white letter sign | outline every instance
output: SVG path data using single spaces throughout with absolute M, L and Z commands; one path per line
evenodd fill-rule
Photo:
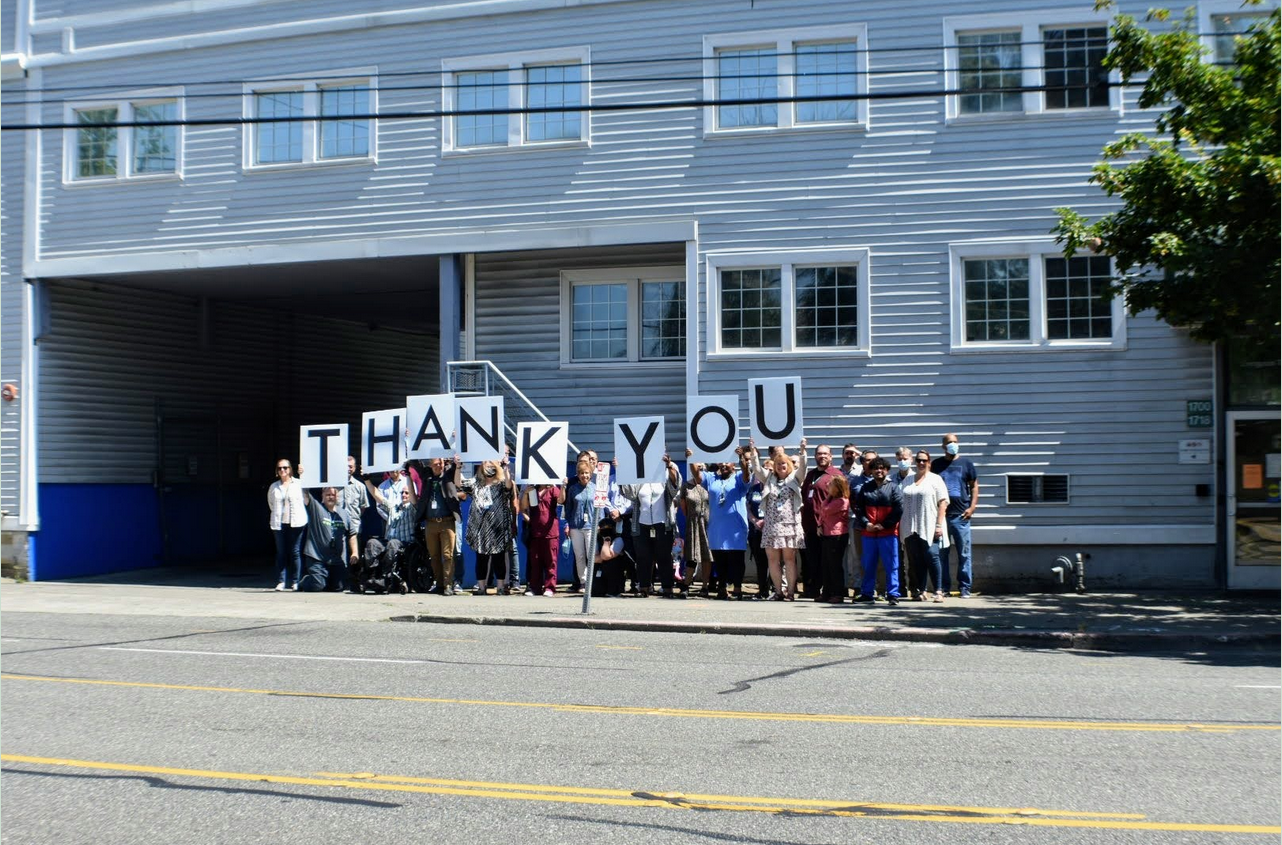
M 783 445 L 798 445 L 803 433 L 801 378 L 790 377 L 749 380 L 749 413 L 750 427 L 758 446 Z
M 347 424 L 300 426 L 299 464 L 305 469 L 301 482 L 305 488 L 334 487 L 342 488 L 347 483 L 347 453 L 349 428 Z
M 618 463 L 616 481 L 621 484 L 632 484 L 666 481 L 666 466 L 662 459 L 666 449 L 664 419 L 661 415 L 646 417 L 620 418 L 614 419 L 614 435 L 615 455 Z
M 363 413 L 362 429 L 362 466 L 365 473 L 391 472 L 400 468 L 405 459 L 403 446 L 405 412 L 403 408 Z
M 524 484 L 562 484 L 567 463 L 568 441 L 568 422 L 544 422 L 518 422 L 516 446 L 516 482 Z
M 410 459 L 450 458 L 454 452 L 450 437 L 455 430 L 455 403 L 453 394 L 407 396 L 407 454 Z
M 691 460 L 702 463 L 739 461 L 734 449 L 739 445 L 738 412 L 740 399 L 736 394 L 707 396 L 687 396 L 687 446 L 692 452 Z
M 503 433 L 504 407 L 503 396 L 476 396 L 456 399 L 456 415 L 459 453 L 462 460 L 472 462 L 503 459 L 504 453 Z

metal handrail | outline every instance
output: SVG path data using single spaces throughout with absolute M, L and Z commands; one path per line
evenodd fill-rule
M 447 361 L 448 388 L 451 393 L 456 393 L 457 374 L 467 369 L 479 369 L 484 376 L 484 391 L 479 395 L 495 395 L 495 388 L 506 397 L 510 396 L 519 400 L 524 407 L 541 421 L 548 422 L 549 418 L 490 360 L 481 359 L 468 361 Z M 504 427 L 514 440 L 516 436 L 515 426 L 507 420 L 509 407 L 505 402 Z M 572 441 L 568 441 L 568 449 L 576 455 L 579 450 Z

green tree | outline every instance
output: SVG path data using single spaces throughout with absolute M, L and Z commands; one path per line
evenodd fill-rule
M 1112 44 L 1104 63 L 1126 82 L 1143 85 L 1138 102 L 1141 108 L 1165 109 L 1155 120 L 1156 135 L 1134 132 L 1106 145 L 1089 181 L 1123 202 L 1121 208 L 1093 222 L 1069 208 L 1056 209 L 1060 221 L 1054 231 L 1068 255 L 1085 248 L 1114 257 L 1116 273 L 1111 295 L 1124 294 L 1131 314 L 1150 308 L 1171 324 L 1188 328 L 1192 336 L 1203 341 L 1229 341 L 1242 350 L 1276 359 L 1279 341 L 1279 152 L 1282 145 L 1279 128 L 1279 14 L 1276 9 L 1237 39 L 1232 63 L 1216 64 L 1208 61 L 1191 12 L 1173 25 L 1152 32 L 1128 15 L 1117 15 L 1111 28 Z M 1148 14 L 1148 21 L 1166 23 L 1170 14 L 1160 10 Z

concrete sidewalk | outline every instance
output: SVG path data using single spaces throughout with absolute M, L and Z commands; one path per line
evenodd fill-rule
M 1142 593 L 979 595 L 964 601 L 953 596 L 941 604 L 905 602 L 898 606 L 857 604 L 827 605 L 801 600 L 793 603 L 623 598 L 593 599 L 591 615 L 581 615 L 582 597 L 559 594 L 553 598 L 518 596 L 355 595 L 331 593 L 277 593 L 263 585 L 262 575 L 166 567 L 65 582 L 16 583 L 6 580 L 0 587 L 0 611 L 15 612 L 117 614 L 329 621 L 414 621 L 440 623 L 630 630 L 981 644 L 1054 648 L 1197 650 L 1225 645 L 1273 648 L 1279 647 L 1279 595 L 1239 595 L 1211 592 L 1192 594 Z

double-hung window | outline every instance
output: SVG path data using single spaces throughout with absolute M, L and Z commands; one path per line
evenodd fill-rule
M 945 18 L 945 80 L 949 91 L 947 110 L 949 118 L 1021 114 L 1069 113 L 1114 108 L 1120 101 L 1110 83 L 1110 77 L 1102 62 L 1108 51 L 1107 19 L 1095 13 L 1046 12 L 984 15 Z
M 761 352 L 826 355 L 869 354 L 869 319 L 868 250 L 856 249 L 781 253 L 713 254 L 707 258 L 708 322 L 708 353 L 731 355 Z
M 447 60 L 443 61 L 444 145 L 445 151 L 479 151 L 511 148 L 588 143 L 590 139 L 588 106 L 590 102 L 589 69 L 590 54 L 586 47 L 564 50 L 528 52 Z
M 375 158 L 376 131 L 373 116 L 376 110 L 376 89 L 374 72 L 366 71 L 329 75 L 313 79 L 277 80 L 244 85 L 244 114 L 246 118 L 244 165 L 246 169 L 269 169 L 292 166 L 367 161 Z
M 951 245 L 952 343 L 953 350 L 993 351 L 1042 347 L 1123 348 L 1125 343 L 1125 312 L 1122 297 L 1109 297 L 1112 281 L 1112 261 L 1106 256 L 1082 253 L 1066 259 L 1056 244 L 1040 242 L 985 242 Z
M 75 124 L 75 128 L 66 131 L 64 179 L 69 182 L 106 182 L 124 179 L 140 179 L 181 175 L 183 102 L 181 89 L 166 89 L 129 96 L 69 105 L 66 112 L 67 122 Z
M 660 364 L 684 360 L 686 349 L 686 322 L 685 269 L 677 267 L 640 267 L 600 270 L 564 271 L 561 278 L 562 310 L 562 364 L 599 364 L 644 362 Z
M 821 127 L 867 126 L 867 63 L 866 26 L 857 24 L 800 29 L 718 34 L 704 37 L 704 64 L 705 134 Z
M 1278 3 L 1274 2 L 1252 8 L 1244 6 L 1241 0 L 1204 0 L 1199 5 L 1199 30 L 1203 33 L 1206 45 L 1212 49 L 1208 60 L 1225 67 L 1233 64 L 1237 38 L 1244 37 L 1252 26 L 1267 20 L 1270 12 Z

